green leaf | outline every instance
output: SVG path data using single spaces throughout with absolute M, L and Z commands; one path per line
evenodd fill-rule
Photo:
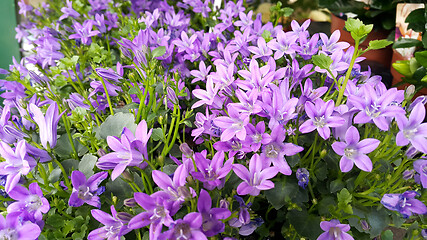
M 64 224 L 63 218 L 59 215 L 58 214 L 55 214 L 48 216 L 46 220 L 46 223 L 51 226 L 53 227 L 58 228 L 62 227 Z
M 420 64 L 424 67 L 427 68 L 427 49 L 426 51 L 416 52 L 415 54 L 415 58 L 419 64 Z
M 289 7 L 283 7 L 285 8 L 281 8 L 280 11 L 281 16 L 287 17 L 291 16 L 294 11 L 295 10 Z
M 372 50 L 375 50 L 384 48 L 388 46 L 393 43 L 392 41 L 388 41 L 388 40 L 383 39 L 381 40 L 373 40 L 369 42 L 369 44 L 368 48 Z
M 393 232 L 391 230 L 387 230 L 383 232 L 382 232 L 381 236 L 381 240 L 393 240 Z
M 339 179 L 337 179 L 333 181 L 330 184 L 330 192 L 333 193 L 337 192 L 342 189 L 343 189 L 345 185 L 343 181 Z
M 372 207 L 367 215 L 367 220 L 371 228 L 370 231 L 370 237 L 373 238 L 379 235 L 380 235 L 384 228 L 388 226 L 389 220 L 389 216 L 385 209 L 383 208 L 378 211 L 373 208 Z
M 86 175 L 86 177 L 89 177 L 93 175 L 94 173 L 93 169 L 95 165 L 98 158 L 97 157 L 92 155 L 93 154 L 85 154 L 79 163 L 78 170 Z
M 373 25 L 371 24 L 367 25 L 363 24 L 363 22 L 358 19 L 349 18 L 345 23 L 345 26 L 346 30 L 350 32 L 352 37 L 356 40 L 360 40 L 369 34 L 372 30 L 373 29 Z
M 133 191 L 131 187 L 121 178 L 118 178 L 113 181 L 110 181 L 106 183 L 105 193 L 102 195 L 106 196 L 110 196 L 113 195 L 117 197 L 119 203 L 122 203 L 125 199 L 133 196 Z
M 166 47 L 164 46 L 160 46 L 158 47 L 152 51 L 152 54 L 153 58 L 159 57 L 163 56 L 166 52 Z
M 333 61 L 330 57 L 323 54 L 318 54 L 320 55 L 314 55 L 312 58 L 314 66 L 315 65 L 322 69 L 326 69 L 326 70 L 330 68 L 330 66 L 333 62 Z
M 122 113 L 120 112 L 113 115 L 108 116 L 107 118 L 96 131 L 96 136 L 105 139 L 109 136 L 121 136 L 124 127 L 128 128 L 130 130 L 134 133 L 136 129 L 137 125 L 135 123 L 135 119 L 133 114 L 129 113 Z
M 264 30 L 264 31 L 261 36 L 263 37 L 266 42 L 268 42 L 272 39 L 271 36 L 271 32 L 267 30 Z
M 308 195 L 307 191 L 302 189 L 298 186 L 297 181 L 295 177 L 285 177 L 274 183 L 275 185 L 274 189 L 269 190 L 265 191 L 266 198 L 272 205 L 277 210 L 281 208 L 288 202 L 292 202 L 296 203 L 307 202 L 308 200 Z
M 305 211 L 290 210 L 286 216 L 290 224 L 292 224 L 296 231 L 301 235 L 308 238 L 309 239 L 315 239 L 323 232 L 320 227 L 320 217 L 310 215 Z
M 54 183 L 58 181 L 62 172 L 61 171 L 59 168 L 55 168 L 57 169 L 53 169 L 50 173 L 48 179 L 50 183 Z
M 351 205 L 349 204 L 352 200 L 352 196 L 346 188 L 344 188 L 337 194 L 338 202 L 338 208 L 349 214 L 353 214 L 353 211 Z
M 425 76 L 421 79 L 421 82 L 427 82 L 427 75 Z
M 415 10 L 414 10 L 409 14 L 405 20 L 406 23 L 410 23 L 408 25 L 408 29 L 411 29 L 415 31 L 416 32 L 423 32 L 427 29 L 425 29 L 426 19 L 424 15 L 424 8 L 420 8 Z
M 422 46 L 422 42 L 416 39 L 402 38 L 394 42 L 393 46 L 392 46 L 394 49 L 399 48 L 404 48 L 417 47 Z
M 164 137 L 163 132 L 161 128 L 157 128 L 153 129 L 151 137 L 154 141 L 158 141 L 160 140 L 164 141 Z
M 411 77 L 412 75 L 411 71 L 410 70 L 409 64 L 409 60 L 405 60 L 403 61 L 398 61 L 392 64 L 393 68 L 399 73 L 405 76 L 406 77 Z
M 133 87 L 129 89 L 128 93 L 131 94 L 138 94 L 140 91 L 141 90 L 137 87 Z
M 67 234 L 71 232 L 74 231 L 75 227 L 74 229 L 74 222 L 72 221 L 66 221 L 65 225 L 62 230 L 62 233 L 63 231 L 64 235 L 69 235 Z

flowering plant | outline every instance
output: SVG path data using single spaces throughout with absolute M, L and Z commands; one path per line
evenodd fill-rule
M 17 27 L 17 38 L 28 42 L 34 47 L 21 62 L 14 61 L 1 85 L 4 104 L 0 119 L 0 173 L 2 180 L 2 210 L 6 218 L 0 217 L 0 237 L 8 239 L 205 239 L 297 238 L 318 239 L 392 239 L 396 229 L 403 229 L 408 239 L 425 235 L 427 167 L 427 124 L 423 123 L 425 98 L 421 97 L 411 102 L 412 96 L 396 89 L 387 89 L 379 77 L 360 67 L 361 53 L 391 44 L 386 41 L 372 41 L 367 49 L 359 49 L 359 43 L 373 28 L 351 18 L 346 24 L 356 43 L 355 47 L 340 41 L 336 31 L 329 37 L 323 33 L 311 35 L 306 31 L 311 21 L 291 23 L 292 31 L 286 32 L 271 23 L 262 24 L 260 14 L 253 18 L 253 13 L 243 1 L 228 1 L 218 8 L 209 0 L 173 2 L 159 1 L 68 0 L 47 2 L 35 9 L 20 1 L 20 13 L 26 15 L 29 20 Z

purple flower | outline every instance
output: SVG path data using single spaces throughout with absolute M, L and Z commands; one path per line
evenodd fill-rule
M 34 9 L 33 8 L 31 5 L 25 3 L 24 0 L 19 0 L 21 1 L 18 1 L 19 10 L 19 14 L 24 15 L 25 18 L 28 11 L 29 12 Z
M 296 154 L 302 151 L 304 148 L 291 143 L 285 143 L 284 141 L 286 137 L 285 131 L 281 125 L 279 125 L 272 129 L 271 136 L 271 141 L 266 145 L 264 145 L 263 150 L 261 156 L 263 160 L 269 164 L 273 163 L 274 166 L 278 168 L 279 172 L 285 175 L 291 175 L 292 171 L 286 160 L 284 156 L 291 156 Z
M 170 200 L 170 195 L 164 192 L 160 191 L 151 195 L 151 196 L 144 193 L 140 193 L 138 192 L 134 193 L 134 199 L 145 211 L 139 214 L 132 218 L 129 222 L 129 229 L 138 229 L 146 226 L 151 224 L 150 229 L 150 239 L 157 239 L 162 229 L 163 224 L 168 227 L 175 221 L 171 218 L 179 209 L 179 205 L 174 204 L 174 202 Z
M 271 140 L 271 138 L 269 134 L 265 132 L 265 125 L 264 121 L 259 121 L 256 126 L 253 126 L 250 122 L 246 127 L 247 134 L 244 143 L 250 147 L 253 152 L 257 152 L 260 148 L 262 144 L 268 144 Z
M 29 189 L 19 185 L 14 188 L 13 190 L 8 193 L 11 198 L 17 201 L 9 205 L 7 209 L 8 213 L 17 212 L 21 213 L 20 216 L 22 216 L 23 220 L 28 220 L 32 222 L 37 222 L 42 221 L 43 214 L 49 212 L 50 206 L 48 200 L 44 197 L 42 191 L 36 182 L 34 182 L 29 185 Z
M 67 0 L 66 5 L 68 6 L 61 8 L 61 12 L 64 13 L 64 14 L 60 16 L 59 21 L 61 21 L 66 18 L 70 18 L 68 17 L 74 18 L 74 19 L 79 17 L 81 15 L 78 12 L 73 9 L 72 5 L 72 1 L 68 0 Z
M 240 12 L 239 15 L 240 20 L 235 21 L 234 24 L 235 26 L 240 27 L 241 31 L 244 32 L 248 27 L 250 30 L 252 23 L 253 25 L 252 14 L 253 16 L 253 12 L 251 9 L 246 16 L 244 12 Z
M 298 37 L 296 36 L 291 32 L 283 32 L 283 30 L 279 30 L 278 34 L 277 32 L 277 37 L 268 42 L 267 45 L 270 49 L 275 50 L 274 59 L 280 59 L 285 54 L 291 55 L 295 53 L 295 47 L 297 46 L 296 41 Z
M 224 129 L 226 129 L 222 132 L 221 137 L 221 141 L 227 141 L 231 139 L 235 136 L 240 140 L 244 140 L 246 137 L 246 131 L 245 127 L 249 122 L 249 113 L 246 112 L 240 113 L 234 107 L 230 106 L 229 105 L 228 110 L 229 117 L 227 116 L 221 116 L 214 119 L 214 124 Z
M 317 44 L 319 39 L 319 35 L 318 34 L 314 34 L 309 41 L 307 38 L 308 37 L 304 35 L 306 34 L 300 33 L 299 35 L 299 39 L 300 45 L 295 47 L 295 51 L 305 60 L 309 60 L 312 56 L 316 54 L 318 50 Z
M 14 151 L 10 146 L 4 142 L 0 140 L 0 152 L 1 156 L 6 160 L 0 163 L 0 175 L 7 175 L 5 187 L 5 191 L 8 193 L 17 185 L 22 175 L 27 175 L 36 164 L 36 161 L 32 158 L 28 156 L 27 152 L 26 141 L 20 139 Z
M 253 53 L 254 54 L 253 58 L 260 58 L 264 61 L 267 61 L 269 56 L 270 56 L 273 54 L 272 50 L 268 47 L 266 42 L 264 38 L 263 37 L 259 37 L 257 41 L 257 46 L 252 46 L 248 47 L 249 51 Z
M 381 202 L 387 209 L 400 212 L 404 218 L 410 217 L 413 213 L 422 215 L 423 214 L 427 214 L 427 208 L 424 203 L 418 200 L 414 198 L 420 194 L 415 191 L 407 191 L 401 194 L 385 194 L 381 200 Z
M 343 118 L 336 116 L 332 116 L 334 108 L 334 103 L 332 99 L 325 103 L 322 99 L 316 99 L 315 104 L 311 102 L 305 102 L 305 111 L 307 115 L 310 119 L 309 119 L 302 124 L 299 129 L 303 133 L 307 133 L 312 131 L 316 129 L 321 137 L 326 140 L 330 137 L 330 127 L 338 127 L 344 124 L 346 122 Z
M 340 32 L 339 30 L 335 30 L 331 35 L 329 39 L 328 40 L 328 36 L 324 33 L 319 33 L 321 39 L 323 43 L 321 50 L 323 52 L 327 54 L 329 54 L 333 53 L 338 50 L 342 50 L 347 48 L 351 45 L 349 43 L 345 42 L 338 42 L 340 38 Z
M 152 128 L 147 134 L 147 125 L 145 120 L 143 120 L 137 125 L 135 136 L 129 129 L 125 127 L 122 134 L 120 138 L 113 136 L 107 136 L 107 142 L 109 146 L 114 152 L 105 155 L 98 159 L 97 167 L 103 170 L 114 169 L 111 175 L 112 180 L 114 180 L 123 173 L 127 166 L 139 166 L 140 168 L 144 168 L 148 165 L 144 161 L 148 159 L 147 144 L 152 132 Z
M 318 240 L 354 240 L 354 239 L 350 234 L 346 233 L 346 232 L 350 230 L 350 225 L 346 224 L 341 224 L 339 220 L 333 219 L 330 221 L 322 221 L 320 224 L 321 229 L 325 232 L 320 235 L 317 239 Z
M 113 205 L 110 207 L 112 215 L 111 215 L 100 210 L 96 209 L 91 210 L 91 213 L 94 218 L 104 225 L 103 227 L 94 230 L 89 233 L 88 238 L 90 240 L 113 239 L 120 239 L 120 237 L 125 235 L 132 230 L 126 225 L 124 225 L 128 222 L 118 218 L 118 215 Z
M 260 190 L 266 190 L 274 188 L 274 183 L 267 179 L 270 179 L 277 175 L 278 171 L 277 167 L 268 167 L 262 160 L 258 154 L 254 154 L 251 159 L 249 163 L 249 170 L 241 164 L 233 164 L 233 170 L 237 176 L 243 180 L 237 188 L 237 193 L 240 195 L 248 195 L 256 196 L 260 194 Z
M 414 169 L 420 176 L 420 180 L 422 184 L 423 188 L 427 188 L 427 160 L 421 159 L 419 160 L 417 160 L 413 163 Z
M 209 74 L 209 72 L 212 66 L 209 65 L 207 68 L 205 64 L 202 60 L 199 65 L 199 70 L 193 70 L 190 72 L 192 76 L 196 77 L 192 80 L 191 84 L 192 83 L 194 83 L 198 81 L 206 82 L 206 79 Z
M 376 91 L 384 85 L 380 82 L 375 90 L 370 84 L 366 84 L 361 87 L 363 93 L 359 96 L 351 95 L 348 98 L 348 102 L 354 105 L 355 108 L 361 111 L 356 115 L 354 119 L 354 123 L 361 124 L 367 123 L 373 121 L 378 128 L 386 132 L 389 128 L 389 122 L 385 117 L 393 117 L 398 115 L 405 114 L 405 112 L 401 107 L 391 103 L 394 101 L 401 102 L 404 92 L 400 91 L 395 88 L 390 89 L 385 91 L 380 94 Z
M 232 168 L 233 158 L 228 159 L 224 164 L 224 151 L 218 151 L 213 157 L 212 161 L 207 159 L 203 154 L 199 153 L 195 153 L 194 160 L 199 171 L 190 173 L 194 176 L 193 177 L 200 181 L 204 183 L 204 187 L 208 190 L 212 190 L 217 187 L 219 189 L 223 188 L 224 183 L 223 178 L 225 178 Z
M 153 170 L 152 175 L 153 181 L 163 190 L 171 196 L 171 201 L 175 201 L 179 204 L 193 197 L 196 195 L 195 191 L 191 188 L 186 187 L 186 179 L 188 175 L 188 171 L 186 165 L 182 164 L 177 167 L 174 174 L 172 179 L 165 173 L 158 170 Z
M 321 69 L 321 68 L 317 66 L 315 67 L 315 71 L 322 73 L 326 73 L 328 77 L 332 78 L 336 78 L 338 75 L 338 73 L 340 73 L 348 69 L 349 65 L 348 63 L 342 61 L 342 57 L 344 52 L 341 50 L 337 50 L 333 52 L 331 56 L 330 56 L 332 60 L 332 64 L 328 67 L 329 71 L 325 69 Z
M 296 177 L 298 180 L 298 185 L 304 189 L 307 187 L 309 180 L 309 173 L 307 169 L 303 168 L 299 168 L 296 173 Z
M 86 20 L 82 25 L 78 22 L 74 22 L 73 26 L 76 33 L 74 34 L 69 35 L 69 38 L 72 39 L 80 39 L 82 43 L 86 45 L 90 45 L 91 43 L 91 37 L 94 36 L 98 35 L 100 32 L 97 30 L 92 31 L 93 24 L 92 20 Z
M 198 211 L 202 214 L 202 224 L 201 228 L 203 233 L 208 237 L 214 236 L 224 231 L 225 225 L 220 219 L 225 219 L 229 217 L 231 213 L 228 209 L 224 208 L 212 208 L 212 200 L 208 192 L 202 189 L 199 195 L 197 206 Z
M 39 226 L 33 223 L 26 221 L 28 222 L 21 223 L 19 219 L 19 213 L 10 213 L 6 216 L 6 220 L 1 214 L 0 217 L 0 239 L 9 239 L 30 240 L 34 240 L 38 239 L 39 234 L 40 236 L 41 231 Z
M 183 239 L 190 240 L 207 240 L 206 235 L 200 230 L 203 222 L 201 213 L 192 212 L 188 214 L 182 219 L 178 219 L 174 224 L 172 224 L 168 231 L 162 233 L 159 239 L 179 240 Z
M 194 48 L 194 43 L 196 40 L 198 35 L 194 34 L 189 38 L 186 32 L 182 30 L 181 35 L 181 39 L 179 39 L 172 41 L 172 44 L 176 45 L 178 48 L 178 53 L 184 52 L 185 51 L 189 51 Z
M 194 89 L 192 93 L 197 98 L 202 99 L 193 104 L 192 108 L 196 108 L 204 104 L 206 104 L 215 108 L 220 109 L 222 108 L 223 102 L 219 96 L 218 97 L 218 93 L 220 86 L 220 84 L 214 84 L 212 78 L 208 78 L 206 84 L 206 90 L 200 89 Z
M 81 172 L 76 170 L 72 172 L 71 177 L 73 188 L 68 204 L 73 207 L 77 207 L 81 206 L 86 203 L 95 207 L 100 208 L 101 204 L 100 198 L 98 196 L 104 191 L 104 187 L 99 187 L 99 184 L 108 177 L 108 172 L 100 172 L 95 174 L 87 179 L 85 175 Z
M 58 106 L 56 102 L 53 102 L 48 108 L 44 116 L 42 112 L 39 107 L 31 103 L 29 106 L 29 110 L 32 115 L 33 120 L 36 122 L 39 127 L 40 139 L 41 143 L 45 149 L 49 149 L 55 147 L 57 142 L 57 129 L 59 120 L 63 113 L 59 114 L 58 110 Z
M 345 142 L 334 142 L 332 145 L 333 150 L 339 155 L 343 156 L 340 161 L 340 168 L 342 172 L 347 172 L 352 169 L 354 164 L 360 169 L 367 172 L 372 172 L 372 163 L 370 159 L 366 154 L 371 152 L 375 150 L 381 142 L 379 140 L 371 138 L 364 139 L 359 142 L 360 138 L 359 132 L 355 126 L 350 126 L 345 135 Z
M 396 144 L 399 146 L 404 146 L 410 143 L 418 150 L 424 153 L 427 153 L 427 123 L 423 123 L 425 115 L 425 108 L 423 104 L 419 102 L 413 109 L 408 119 L 402 114 L 396 115 L 396 119 L 398 126 L 400 130 L 396 137 Z

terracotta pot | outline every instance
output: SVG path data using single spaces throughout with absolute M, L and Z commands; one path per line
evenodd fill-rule
M 383 49 L 375 50 L 371 50 L 361 56 L 365 57 L 368 60 L 374 61 L 379 63 L 383 65 L 384 67 L 389 68 L 391 67 L 391 60 L 393 52 L 391 46 Z M 331 21 L 331 33 L 335 31 L 335 30 L 339 30 L 341 34 L 340 40 L 345 41 L 349 43 L 354 47 L 354 41 L 349 32 L 344 30 L 345 24 L 345 20 L 336 16 L 332 14 Z M 370 41 L 375 40 L 386 39 L 391 31 L 381 30 L 376 30 L 374 29 L 360 45 L 361 48 L 365 49 L 368 45 Z

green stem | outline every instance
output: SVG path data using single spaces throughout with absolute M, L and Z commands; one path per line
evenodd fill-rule
M 355 39 L 355 45 L 353 54 L 348 70 L 347 70 L 345 78 L 343 84 L 340 89 L 339 92 L 338 98 L 336 102 L 336 106 L 339 106 L 341 103 L 346 86 L 351 74 L 351 72 L 355 63 L 359 50 L 359 39 Z
M 68 178 L 68 176 L 64 168 L 60 162 L 55 158 L 54 161 L 59 167 L 61 169 L 62 175 L 63 173 L 65 183 L 69 190 L 73 189 L 72 188 L 70 181 Z

